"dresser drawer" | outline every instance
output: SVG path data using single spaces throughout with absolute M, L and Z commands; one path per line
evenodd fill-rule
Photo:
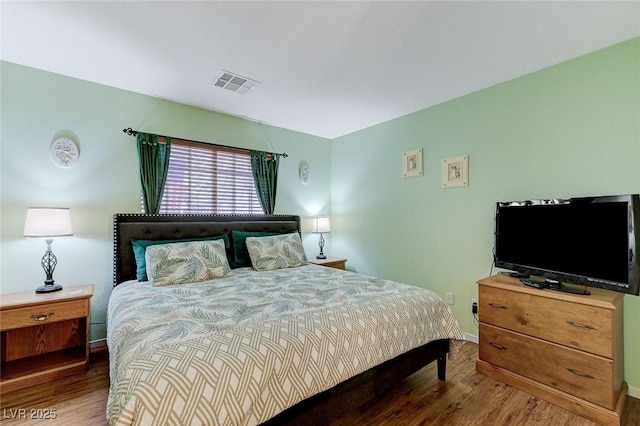
M 28 307 L 3 310 L 0 312 L 1 324 L 1 330 L 7 330 L 38 325 L 77 318 L 86 317 L 89 313 L 89 303 L 87 298 L 77 300 L 43 304 Z
M 480 323 L 479 359 L 563 391 L 611 410 L 615 408 L 616 395 L 614 389 L 614 368 L 612 360 L 583 352 L 510 331 Z
M 592 305 L 573 303 L 529 294 L 502 290 L 494 287 L 479 285 L 479 318 L 481 322 L 505 328 L 584 351 L 610 358 L 614 356 L 614 339 L 612 327 L 614 313 L 612 309 Z

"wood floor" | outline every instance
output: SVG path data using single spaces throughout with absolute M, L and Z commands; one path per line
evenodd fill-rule
M 339 420 L 334 426 L 367 425 L 545 425 L 595 426 L 595 423 L 492 379 L 475 372 L 475 361 L 477 357 L 477 344 L 467 343 L 454 361 L 448 361 L 446 382 L 437 381 L 435 363 L 424 368 L 408 378 L 392 392 Z M 86 373 L 57 380 L 7 394 L 0 398 L 0 424 L 5 425 L 32 425 L 97 426 L 106 425 L 105 410 L 108 388 L 108 355 L 104 351 L 93 355 L 90 368 Z M 626 425 L 640 426 L 640 400 L 628 397 Z M 43 417 L 55 413 L 55 419 L 30 419 L 32 415 Z

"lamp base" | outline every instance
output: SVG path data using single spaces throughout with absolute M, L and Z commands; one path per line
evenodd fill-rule
M 46 284 L 36 288 L 35 293 L 48 293 L 62 290 L 62 286 L 58 284 Z
M 322 232 L 321 234 L 320 232 L 319 243 L 320 252 L 316 257 L 316 259 L 326 259 L 326 254 L 325 256 L 323 250 L 325 242 Z

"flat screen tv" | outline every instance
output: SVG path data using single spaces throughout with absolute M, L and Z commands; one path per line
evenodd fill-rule
M 627 195 L 500 202 L 496 203 L 494 260 L 497 267 L 517 272 L 515 276 L 534 279 L 525 282 L 538 287 L 577 292 L 570 289 L 576 285 L 600 288 L 639 296 L 640 288 L 640 260 L 637 253 L 640 248 L 640 194 Z

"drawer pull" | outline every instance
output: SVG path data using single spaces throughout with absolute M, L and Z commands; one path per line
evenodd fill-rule
M 46 312 L 42 313 L 38 313 L 30 316 L 32 318 L 37 321 L 44 321 L 51 317 L 53 314 L 52 312 Z
M 587 324 L 584 324 L 572 321 L 566 321 L 567 324 L 571 325 L 576 327 L 583 328 L 591 330 L 595 330 L 595 327 L 591 326 Z
M 489 303 L 489 306 L 500 309 L 507 309 L 507 307 L 506 306 L 495 303 L 491 302 L 493 303 Z
M 590 375 L 591 374 L 581 372 L 573 369 L 571 368 L 567 368 L 568 371 L 574 374 L 579 376 L 584 377 L 591 379 L 594 379 L 594 376 Z
M 504 346 L 491 341 L 489 341 L 489 344 L 498 349 L 503 350 L 507 350 L 507 347 Z

